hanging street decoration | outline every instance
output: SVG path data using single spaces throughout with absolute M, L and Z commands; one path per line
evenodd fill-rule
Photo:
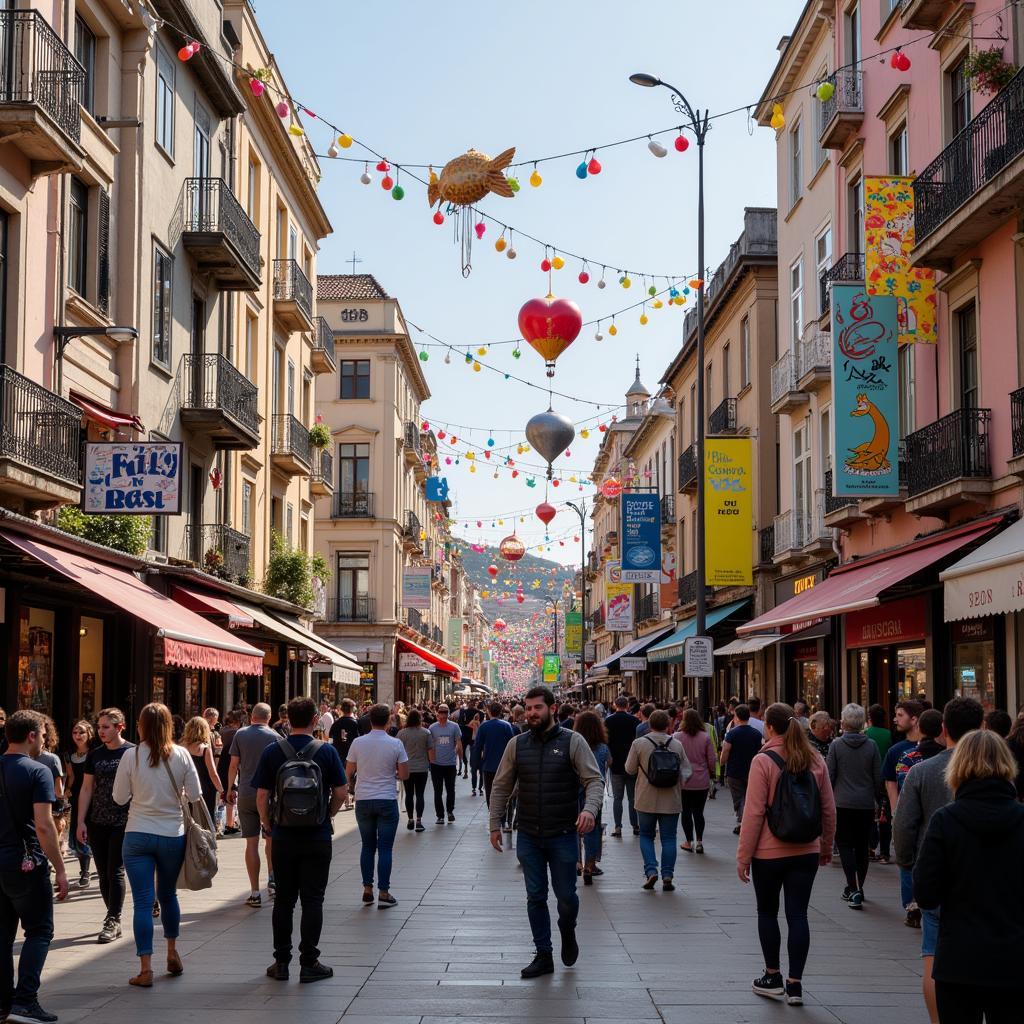
M 565 451 L 575 438 L 575 429 L 568 417 L 554 411 L 550 406 L 547 411 L 534 415 L 528 422 L 525 429 L 526 436 L 532 448 L 544 458 L 547 464 L 547 479 L 553 480 L 553 471 L 552 464 L 561 452 Z
M 510 164 L 515 154 L 515 146 L 493 158 L 472 148 L 465 153 L 449 161 L 443 168 L 439 177 L 432 174 L 427 188 L 428 204 L 431 208 L 442 199 L 455 206 L 465 206 L 477 203 L 490 193 L 511 199 L 515 194 L 503 172 Z
M 524 339 L 544 358 L 547 375 L 550 379 L 554 374 L 556 360 L 573 342 L 579 334 L 583 324 L 581 311 L 575 302 L 565 299 L 557 299 L 550 293 L 544 298 L 529 299 L 521 308 L 518 317 L 519 329 Z
M 536 516 L 547 526 L 555 517 L 558 511 L 546 501 L 541 503 L 536 507 L 535 512 Z
M 526 551 L 525 546 L 514 533 L 506 537 L 500 542 L 499 551 L 503 559 L 513 563 L 518 561 L 525 555 Z

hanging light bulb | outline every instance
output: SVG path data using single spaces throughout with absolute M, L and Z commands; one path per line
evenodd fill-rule
M 372 180 L 368 172 L 368 163 L 364 165 L 364 171 L 360 178 L 361 183 L 365 185 L 369 185 Z
M 529 179 L 529 182 L 532 187 L 537 188 L 541 186 L 543 179 L 537 170 L 535 165 Z
M 346 149 L 351 147 L 353 140 L 346 132 L 339 135 L 337 140 L 340 147 Z
M 450 350 L 445 354 L 444 362 L 447 366 L 451 364 L 451 355 Z
M 659 142 L 657 140 L 651 139 L 648 144 L 649 151 L 657 158 L 664 158 L 667 154 L 667 149 Z
M 338 157 L 339 151 L 337 146 L 333 141 L 328 149 L 327 153 L 328 157 L 333 159 Z

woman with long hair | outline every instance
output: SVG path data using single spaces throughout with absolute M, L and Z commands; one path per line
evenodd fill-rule
M 214 760 L 211 731 L 208 721 L 205 717 L 196 716 L 187 721 L 182 737 L 181 745 L 187 750 L 193 761 L 202 790 L 203 799 L 210 814 L 211 821 L 216 821 L 217 800 L 224 797 L 224 789 Z
M 594 710 L 586 710 L 577 714 L 574 721 L 573 730 L 584 737 L 594 755 L 603 780 L 611 763 L 611 758 L 607 732 L 603 719 Z M 582 872 L 584 885 L 592 885 L 594 875 L 601 873 L 596 865 L 600 857 L 602 832 L 601 813 L 599 812 L 593 829 L 582 837 L 583 845 L 583 859 Z M 579 807 L 582 812 L 585 802 L 585 791 L 581 786 L 579 797 Z
M 397 737 L 405 748 L 409 761 L 409 775 L 403 782 L 408 829 L 423 833 L 422 817 L 425 805 L 425 793 L 429 772 L 429 766 L 433 759 L 433 737 L 429 730 L 423 727 L 421 711 L 413 707 L 408 713 L 404 726 L 399 730 Z
M 88 888 L 90 880 L 91 851 L 87 843 L 79 842 L 76 834 L 81 791 L 85 778 L 84 767 L 94 736 L 94 731 L 89 721 L 81 720 L 76 722 L 71 731 L 72 748 L 66 757 L 65 764 L 67 787 L 70 803 L 70 826 L 68 842 L 69 849 L 77 856 L 80 869 L 79 888 Z
M 754 993 L 795 1005 L 802 1004 L 802 975 L 811 943 L 807 910 L 817 868 L 831 863 L 836 818 L 835 805 L 830 779 L 824 760 L 811 746 L 790 705 L 775 702 L 764 712 L 765 744 L 752 760 L 737 852 L 737 874 L 743 883 L 753 882 L 757 900 L 758 930 L 766 972 L 752 984 Z M 803 786 L 809 786 L 808 772 L 816 786 L 820 800 L 820 835 L 805 842 L 786 841 L 773 835 L 767 816 L 784 770 Z M 785 893 L 785 911 L 788 928 L 789 973 L 784 982 L 780 967 L 781 937 L 778 918 L 781 891 Z
M 176 890 L 176 882 L 184 860 L 185 848 L 184 823 L 180 800 L 182 788 L 190 801 L 198 799 L 202 791 L 195 765 L 187 750 L 174 744 L 172 716 L 168 708 L 161 703 L 149 703 L 140 712 L 138 723 L 139 744 L 121 759 L 114 782 L 113 795 L 117 803 L 130 806 L 124 838 L 124 861 L 133 895 L 133 928 L 140 965 L 139 974 L 129 980 L 129 984 L 140 987 L 152 986 L 154 874 L 156 878 L 156 892 L 162 911 L 162 925 L 167 944 L 167 971 L 172 977 L 183 974 L 182 961 L 175 948 L 180 928 L 180 910 Z
M 1006 741 L 1017 765 L 1017 774 L 1014 781 L 1018 800 L 1024 801 L 1024 707 L 1018 713 L 1009 733 Z
M 57 832 L 59 844 L 63 847 L 66 806 L 64 797 L 65 791 L 65 772 L 62 760 L 57 751 L 60 744 L 59 733 L 52 718 L 44 713 L 45 736 L 42 750 L 34 759 L 47 767 L 52 774 L 55 797 L 52 806 L 52 815 Z
M 686 841 L 679 847 L 686 852 L 704 853 L 703 840 L 705 825 L 704 809 L 717 764 L 717 759 L 713 739 L 705 728 L 698 710 L 688 707 L 683 713 L 681 729 L 672 737 L 681 743 L 693 770 L 691 775 L 682 786 L 682 805 L 681 818 Z

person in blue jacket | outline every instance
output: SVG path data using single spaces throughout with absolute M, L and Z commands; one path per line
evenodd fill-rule
M 512 725 L 503 718 L 504 709 L 501 704 L 495 701 L 487 707 L 487 719 L 478 727 L 471 754 L 474 768 L 482 772 L 486 800 L 489 805 L 493 781 L 506 746 L 515 734 Z

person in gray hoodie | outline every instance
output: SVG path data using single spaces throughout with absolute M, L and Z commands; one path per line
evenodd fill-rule
M 881 760 L 877 745 L 864 733 L 865 711 L 861 705 L 851 703 L 844 707 L 841 714 L 842 734 L 830 745 L 826 761 L 834 792 L 837 811 L 836 841 L 847 884 L 841 896 L 852 909 L 863 909 L 864 884 L 868 868 L 871 831 L 876 801 L 884 793 L 881 775 Z

